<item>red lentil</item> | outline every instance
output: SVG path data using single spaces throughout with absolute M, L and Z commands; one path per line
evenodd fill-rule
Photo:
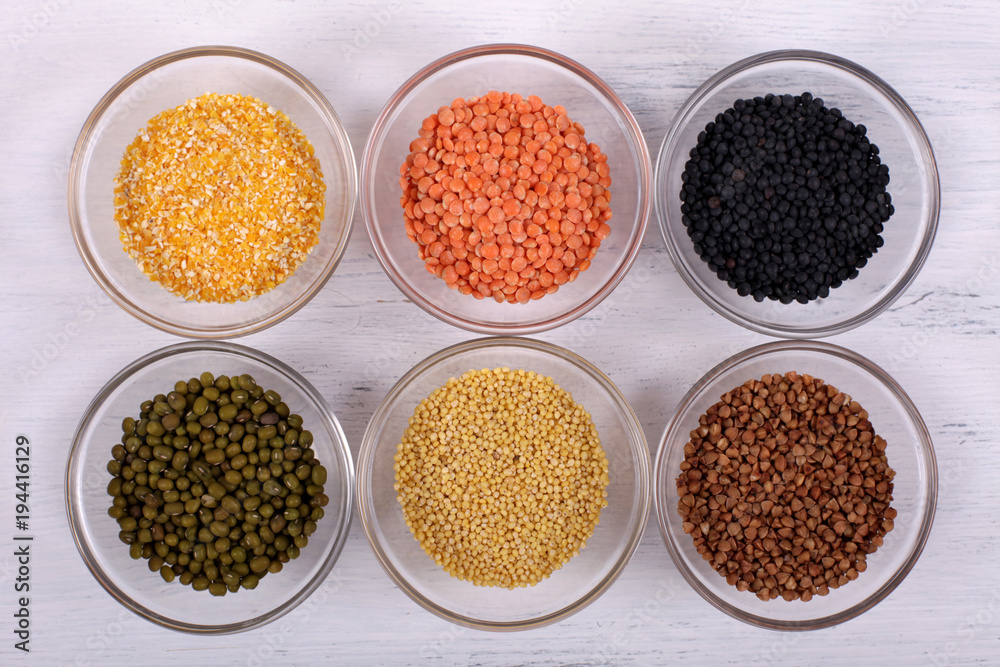
M 595 143 L 587 143 L 583 126 L 570 120 L 563 106 L 547 106 L 538 97 L 492 91 L 480 97 L 459 98 L 425 119 L 399 174 L 407 236 L 417 245 L 426 269 L 444 280 L 452 288 L 479 299 L 491 297 L 499 302 L 524 303 L 555 292 L 588 268 L 599 247 L 611 232 L 611 180 L 607 157 Z

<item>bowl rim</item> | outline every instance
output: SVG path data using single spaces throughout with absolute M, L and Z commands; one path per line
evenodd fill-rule
M 921 270 L 931 250 L 939 222 L 941 201 L 939 172 L 933 149 L 923 126 L 910 106 L 895 89 L 873 72 L 843 57 L 815 50 L 785 49 L 756 54 L 728 65 L 711 76 L 694 91 L 677 112 L 662 143 L 655 167 L 653 199 L 660 230 L 669 254 L 677 272 L 692 291 L 713 310 L 727 319 L 750 330 L 777 337 L 797 339 L 824 337 L 845 332 L 871 320 L 886 310 L 907 290 Z M 913 260 L 895 281 L 895 287 L 870 307 L 861 312 L 825 326 L 780 324 L 758 322 L 733 311 L 693 277 L 677 246 L 680 242 L 672 231 L 667 198 L 677 194 L 666 190 L 666 174 L 671 157 L 679 150 L 678 144 L 682 130 L 690 123 L 695 110 L 709 94 L 732 76 L 764 65 L 797 61 L 815 63 L 846 72 L 873 87 L 901 114 L 917 144 L 918 157 L 929 178 L 929 211 L 926 221 L 927 227 Z
M 640 421 L 618 388 L 602 371 L 578 354 L 556 345 L 535 339 L 504 336 L 479 338 L 451 345 L 430 355 L 408 370 L 393 386 L 373 414 L 362 440 L 358 460 L 356 492 L 358 512 L 368 543 L 382 568 L 399 589 L 420 606 L 441 618 L 462 626 L 483 630 L 504 632 L 539 628 L 562 620 L 583 609 L 602 595 L 615 581 L 630 561 L 644 534 L 651 504 L 652 467 L 645 435 Z M 463 353 L 487 348 L 521 348 L 543 353 L 570 363 L 597 381 L 623 411 L 632 434 L 630 450 L 637 472 L 633 483 L 641 492 L 641 504 L 634 533 L 620 546 L 621 551 L 609 572 L 597 585 L 563 608 L 539 617 L 517 621 L 487 621 L 456 613 L 424 597 L 394 568 L 373 527 L 377 522 L 371 505 L 368 501 L 376 446 L 373 430 L 383 423 L 390 406 L 394 404 L 413 379 L 441 362 Z
M 849 349 L 823 341 L 803 340 L 780 340 L 757 345 L 737 353 L 716 365 L 698 380 L 679 402 L 665 428 L 660 440 L 654 464 L 653 477 L 654 505 L 661 536 L 678 570 L 693 589 L 715 608 L 740 621 L 770 630 L 803 631 L 830 627 L 852 619 L 881 602 L 901 583 L 916 563 L 925 546 L 933 525 L 937 506 L 938 476 L 936 456 L 930 434 L 918 410 L 902 387 L 882 368 L 867 358 Z M 870 596 L 861 602 L 846 609 L 817 619 L 788 621 L 778 620 L 750 613 L 717 597 L 686 564 L 668 524 L 667 514 L 673 515 L 675 508 L 667 506 L 665 485 L 674 483 L 675 471 L 666 471 L 666 463 L 673 446 L 683 446 L 675 431 L 681 428 L 680 417 L 697 395 L 727 372 L 744 363 L 786 351 L 814 352 L 845 360 L 871 376 L 886 388 L 904 411 L 918 435 L 921 456 L 927 472 L 926 484 L 922 490 L 926 497 L 926 505 L 913 548 L 902 565 Z
M 610 295 L 626 276 L 639 253 L 652 211 L 653 168 L 649 150 L 640 126 L 627 106 L 613 89 L 595 73 L 576 61 L 554 51 L 535 46 L 515 43 L 492 43 L 465 48 L 436 59 L 413 74 L 397 89 L 382 108 L 366 140 L 360 167 L 359 196 L 361 213 L 377 259 L 388 277 L 401 292 L 425 311 L 442 321 L 471 332 L 492 335 L 521 335 L 537 333 L 561 326 L 588 312 Z M 377 195 L 374 190 L 374 143 L 388 131 L 390 117 L 410 92 L 427 78 L 457 63 L 480 56 L 511 55 L 543 60 L 558 65 L 586 81 L 612 102 L 623 127 L 637 149 L 635 157 L 639 163 L 637 209 L 639 218 L 631 242 L 617 271 L 586 301 L 561 315 L 532 324 L 481 323 L 461 317 L 426 299 L 405 280 L 390 260 L 375 228 Z
M 323 584 L 336 563 L 349 535 L 355 494 L 355 477 L 352 457 L 347 439 L 339 422 L 317 389 L 298 372 L 274 357 L 246 346 L 220 341 L 187 341 L 170 345 L 146 354 L 120 370 L 101 388 L 87 406 L 76 428 L 67 458 L 64 486 L 66 514 L 73 540 L 87 569 L 109 595 L 135 614 L 169 629 L 199 635 L 221 635 L 238 633 L 265 625 L 285 615 L 304 601 Z M 122 591 L 96 561 L 93 547 L 85 529 L 82 509 L 74 501 L 78 473 L 83 460 L 82 453 L 86 443 L 81 436 L 90 425 L 96 412 L 113 392 L 128 381 L 134 374 L 159 361 L 187 354 L 192 352 L 216 352 L 244 357 L 271 368 L 288 379 L 319 408 L 325 426 L 340 440 L 331 444 L 343 475 L 340 480 L 344 488 L 338 499 L 340 510 L 334 518 L 341 523 L 339 532 L 335 533 L 325 560 L 314 576 L 305 582 L 298 594 L 283 604 L 247 620 L 221 625 L 202 625 L 176 620 L 150 610 Z
M 299 72 L 281 61 L 260 52 L 241 47 L 222 45 L 207 45 L 186 48 L 170 52 L 152 59 L 135 68 L 123 77 L 103 95 L 85 120 L 73 149 L 67 182 L 67 197 L 70 228 L 79 254 L 88 271 L 104 292 L 127 313 L 155 328 L 175 335 L 204 340 L 216 340 L 244 336 L 267 328 L 289 317 L 305 305 L 323 288 L 338 266 L 349 244 L 357 200 L 357 168 L 349 136 L 330 102 L 314 84 Z M 312 103 L 337 143 L 346 179 L 346 200 L 342 241 L 317 277 L 298 298 L 279 310 L 245 324 L 207 328 L 180 324 L 137 305 L 127 294 L 116 289 L 103 270 L 98 255 L 88 242 L 83 232 L 79 196 L 85 184 L 83 177 L 83 160 L 99 138 L 95 131 L 101 119 L 115 101 L 134 84 L 161 67 L 185 60 L 201 57 L 225 57 L 245 60 L 270 68 L 295 84 Z

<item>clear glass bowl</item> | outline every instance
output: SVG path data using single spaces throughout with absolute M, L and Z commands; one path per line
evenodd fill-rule
M 625 105 L 609 86 L 583 66 L 559 54 L 535 47 L 518 45 L 486 45 L 455 52 L 428 65 L 409 78 L 385 105 L 371 132 L 361 163 L 361 209 L 378 259 L 393 282 L 414 303 L 445 322 L 474 332 L 517 335 L 538 332 L 562 325 L 589 311 L 611 293 L 625 276 L 638 253 L 650 211 L 651 164 L 641 130 Z M 497 303 L 490 299 L 478 300 L 448 288 L 443 280 L 427 272 L 416 245 L 407 238 L 400 203 L 399 170 L 424 119 L 457 98 L 484 94 L 492 90 L 539 96 L 547 105 L 563 105 L 571 119 L 584 125 L 587 141 L 596 142 L 607 156 L 611 172 L 612 234 L 602 243 L 589 269 L 555 293 L 525 304 Z
M 219 342 L 188 342 L 169 346 L 138 359 L 118 373 L 97 393 L 81 420 L 70 451 L 66 476 L 67 513 L 73 537 L 86 566 L 109 594 L 132 611 L 167 628 L 198 634 L 226 634 L 252 629 L 285 615 L 318 588 L 331 570 L 348 536 L 354 492 L 353 466 L 348 444 L 340 425 L 319 393 L 301 375 L 276 359 L 243 346 Z M 314 535 L 298 557 L 286 564 L 282 571 L 262 578 L 259 587 L 218 598 L 175 582 L 168 583 L 149 569 L 145 560 L 132 560 L 127 546 L 118 539 L 118 523 L 106 513 L 112 501 L 106 490 L 111 477 L 106 468 L 113 445 L 120 442 L 123 417 L 138 417 L 141 402 L 172 389 L 175 381 L 196 377 L 207 370 L 218 376 L 248 373 L 264 388 L 275 390 L 314 435 L 313 450 L 329 473 L 324 491 L 331 499 Z
M 84 124 L 75 147 L 70 167 L 68 199 L 71 228 L 82 259 L 96 281 L 118 305 L 135 317 L 164 331 L 192 338 L 227 338 L 253 333 L 281 321 L 302 307 L 322 288 L 338 264 L 349 240 L 356 195 L 356 169 L 349 139 L 334 110 L 322 93 L 299 73 L 269 56 L 236 47 L 208 46 L 175 51 L 152 60 L 129 73 L 102 98 Z M 114 217 L 114 181 L 127 146 L 152 117 L 207 92 L 252 95 L 282 111 L 304 132 L 321 164 L 326 190 L 326 207 L 318 242 L 307 258 L 287 280 L 269 292 L 245 302 L 226 304 L 185 301 L 146 276 L 122 247 Z
M 713 368 L 684 396 L 666 428 L 656 457 L 654 497 L 659 525 L 667 547 L 683 577 L 713 606 L 744 622 L 772 629 L 807 630 L 830 626 L 849 620 L 874 606 L 892 592 L 916 563 L 931 529 L 937 501 L 937 475 L 936 460 L 929 433 L 917 409 L 900 386 L 880 367 L 852 351 L 824 342 L 802 341 L 777 341 L 745 350 Z M 886 453 L 890 467 L 896 472 L 891 506 L 899 512 L 892 530 L 885 536 L 883 546 L 867 558 L 867 568 L 856 580 L 808 601 L 760 600 L 751 592 L 736 590 L 697 552 L 692 537 L 684 532 L 677 508 L 679 498 L 676 483 L 689 434 L 698 427 L 699 417 L 725 393 L 753 378 L 790 371 L 811 374 L 854 398 L 868 411 L 873 428 L 888 442 Z
M 649 457 L 642 428 L 620 391 L 603 373 L 581 357 L 553 345 L 529 339 L 507 338 L 484 338 L 448 347 L 419 363 L 397 382 L 374 414 L 362 442 L 358 466 L 358 503 L 362 524 L 372 548 L 385 571 L 404 592 L 424 608 L 454 623 L 486 630 L 521 630 L 556 622 L 587 606 L 610 586 L 628 562 L 642 535 L 649 504 Z M 470 370 L 496 367 L 529 370 L 551 377 L 591 414 L 609 463 L 608 507 L 603 508 L 598 526 L 582 551 L 550 576 L 532 587 L 512 589 L 482 587 L 451 577 L 426 554 L 408 528 L 394 490 L 394 459 L 402 434 L 417 405 L 440 386 Z
M 678 111 L 660 151 L 656 168 L 654 201 L 663 237 L 678 272 L 695 293 L 719 314 L 747 328 L 770 335 L 788 338 L 815 338 L 839 333 L 867 322 L 889 307 L 913 281 L 926 259 L 936 233 L 940 204 L 939 179 L 933 151 L 921 124 L 903 98 L 875 74 L 845 59 L 819 52 L 787 50 L 759 54 L 724 68 L 699 87 Z M 878 146 L 883 163 L 889 166 L 889 191 L 895 211 L 882 233 L 884 244 L 856 277 L 831 290 L 828 297 L 804 303 L 783 304 L 766 299 L 758 303 L 750 296 L 742 297 L 717 276 L 695 252 L 681 219 L 681 179 L 689 153 L 707 124 L 738 100 L 772 93 L 800 95 L 805 91 L 823 99 L 827 107 L 838 107 L 847 119 L 866 125 L 871 141 Z

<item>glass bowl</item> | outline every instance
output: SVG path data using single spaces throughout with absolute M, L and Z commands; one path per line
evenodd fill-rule
M 236 47 L 208 46 L 175 51 L 152 60 L 129 73 L 102 98 L 84 124 L 75 147 L 70 168 L 68 197 L 71 228 L 81 257 L 95 280 L 119 306 L 135 317 L 161 330 L 191 338 L 227 338 L 253 333 L 281 321 L 302 307 L 322 288 L 338 264 L 349 240 L 356 195 L 355 163 L 348 136 L 329 102 L 322 93 L 299 73 L 269 56 Z M 189 301 L 173 294 L 145 275 L 123 249 L 114 215 L 114 183 L 125 149 L 152 117 L 207 92 L 252 95 L 284 112 L 308 138 L 320 162 L 326 187 L 326 205 L 319 238 L 307 258 L 287 280 L 269 292 L 244 302 L 212 303 Z
M 837 56 L 817 52 L 788 50 L 759 54 L 726 67 L 701 85 L 678 111 L 660 151 L 656 169 L 654 199 L 660 227 L 670 255 L 681 277 L 712 309 L 735 323 L 762 333 L 784 338 L 815 338 L 839 333 L 867 322 L 889 307 L 916 277 L 930 250 L 938 223 L 940 200 L 938 173 L 930 143 L 916 116 L 899 94 L 872 72 Z M 884 244 L 855 278 L 830 291 L 829 296 L 805 303 L 755 302 L 752 296 L 743 297 L 716 275 L 695 251 L 682 220 L 680 194 L 685 163 L 707 123 L 732 106 L 735 101 L 771 93 L 801 95 L 804 91 L 823 99 L 828 108 L 839 108 L 847 119 L 864 124 L 883 161 L 889 168 L 889 190 L 895 210 L 882 233 Z
M 169 346 L 138 359 L 119 372 L 98 392 L 81 419 L 70 451 L 66 476 L 67 512 L 73 537 L 86 566 L 110 595 L 132 611 L 166 628 L 200 634 L 227 634 L 252 629 L 285 615 L 318 588 L 331 570 L 346 541 L 350 525 L 354 488 L 352 460 L 344 432 L 319 393 L 301 375 L 276 359 L 243 346 L 219 342 L 188 342 Z M 172 389 L 175 381 L 196 377 L 207 370 L 217 375 L 250 374 L 264 389 L 274 389 L 314 435 L 313 450 L 329 473 L 324 492 L 331 498 L 323 518 L 299 557 L 286 563 L 282 571 L 262 578 L 258 587 L 217 598 L 174 581 L 167 584 L 158 573 L 150 572 L 145 560 L 132 560 L 127 546 L 119 540 L 117 522 L 106 514 L 111 500 L 106 488 L 112 477 L 106 469 L 112 446 L 121 441 L 123 417 L 138 417 L 141 402 Z
M 654 497 L 659 525 L 667 547 L 683 577 L 713 606 L 742 621 L 770 629 L 807 630 L 835 625 L 861 614 L 889 595 L 913 567 L 922 550 L 932 526 L 937 499 L 937 471 L 934 450 L 924 421 L 904 391 L 885 371 L 855 352 L 823 342 L 805 341 L 776 341 L 745 350 L 713 368 L 684 396 L 666 428 L 656 457 Z M 690 433 L 699 426 L 699 417 L 726 392 L 769 373 L 789 372 L 807 373 L 821 379 L 857 400 L 869 413 L 874 430 L 888 442 L 886 453 L 890 467 L 896 471 L 892 504 L 898 514 L 881 547 L 867 557 L 867 568 L 857 579 L 808 601 L 760 600 L 752 592 L 736 590 L 697 552 L 692 537 L 683 531 L 676 480 Z
M 520 630 L 554 623 L 582 609 L 609 588 L 627 563 L 641 538 L 649 504 L 649 457 L 641 425 L 620 392 L 604 374 L 581 357 L 553 345 L 529 339 L 507 338 L 484 338 L 448 347 L 419 363 L 398 381 L 373 415 L 362 442 L 358 466 L 358 503 L 362 524 L 375 555 L 394 583 L 422 607 L 454 623 L 486 630 Z M 403 432 L 418 403 L 449 380 L 470 370 L 501 367 L 529 370 L 551 377 L 590 413 L 608 459 L 610 481 L 607 490 L 607 506 L 602 510 L 599 524 L 580 553 L 535 586 L 511 589 L 477 586 L 450 576 L 426 554 L 407 526 L 394 487 L 394 457 Z
M 414 303 L 445 322 L 474 332 L 519 335 L 547 330 L 573 320 L 597 305 L 622 281 L 638 253 L 651 207 L 650 195 L 651 171 L 650 159 L 639 126 L 617 94 L 597 76 L 579 64 L 559 54 L 536 47 L 517 45 L 487 45 L 461 50 L 429 64 L 407 80 L 386 104 L 374 125 L 361 162 L 361 209 L 378 259 L 393 282 Z M 525 304 L 498 303 L 491 299 L 477 300 L 447 287 L 445 281 L 427 272 L 416 245 L 407 238 L 400 201 L 399 170 L 424 119 L 455 99 L 487 94 L 490 90 L 539 96 L 547 105 L 564 105 L 570 118 L 584 126 L 588 142 L 596 142 L 607 156 L 611 172 L 612 234 L 602 243 L 589 269 L 555 293 Z

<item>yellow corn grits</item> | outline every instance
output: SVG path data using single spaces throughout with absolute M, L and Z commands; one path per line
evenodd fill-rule
M 511 588 L 535 585 L 580 552 L 597 526 L 602 508 L 607 506 L 608 463 L 590 415 L 550 378 L 528 371 L 501 368 L 470 371 L 435 391 L 417 407 L 400 442 L 395 459 L 395 490 L 409 528 L 424 550 L 450 575 L 477 585 Z
M 152 118 L 126 149 L 115 184 L 115 217 L 123 247 L 144 273 L 171 292 L 187 300 L 228 303 L 244 301 L 268 292 L 283 282 L 300 266 L 317 242 L 325 205 L 325 188 L 320 165 L 308 140 L 284 113 L 250 96 L 207 93 Z

